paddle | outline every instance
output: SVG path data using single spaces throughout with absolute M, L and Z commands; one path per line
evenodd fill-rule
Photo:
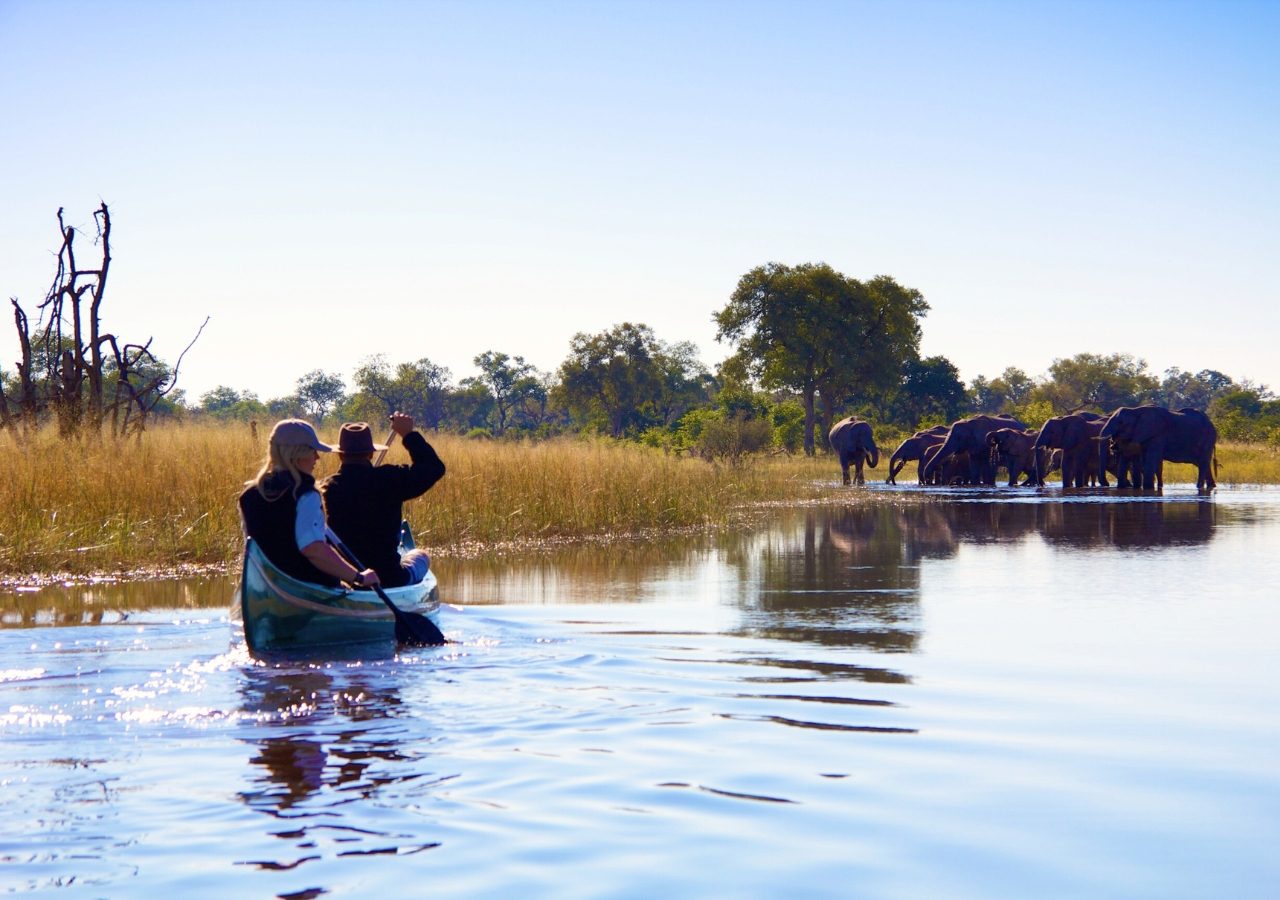
M 400 609 L 390 599 L 380 585 L 372 585 L 372 589 L 391 611 L 395 620 L 395 636 L 398 643 L 413 646 L 435 646 L 449 643 L 439 628 L 424 615 Z M 326 529 L 328 539 L 333 545 L 353 566 L 362 571 L 366 568 L 331 529 Z
M 393 428 L 386 440 L 386 447 L 379 452 L 373 462 L 374 467 L 378 466 L 383 460 L 387 452 L 394 441 L 397 433 Z

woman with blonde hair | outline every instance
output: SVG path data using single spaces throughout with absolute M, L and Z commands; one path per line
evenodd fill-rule
M 267 460 L 255 478 L 246 485 L 238 500 L 244 532 L 253 539 L 277 568 L 301 580 L 336 587 L 342 580 L 358 587 L 371 587 L 380 583 L 374 569 L 359 570 L 341 557 L 328 542 L 323 506 L 312 475 L 320 453 L 335 449 L 320 441 L 313 427 L 303 419 L 288 419 L 275 423 L 270 436 Z

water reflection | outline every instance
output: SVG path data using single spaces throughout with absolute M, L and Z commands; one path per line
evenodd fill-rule
M 917 642 L 919 570 L 904 564 L 904 548 L 894 507 L 873 506 L 836 509 L 804 509 L 798 522 L 784 526 L 775 539 L 741 543 L 727 558 L 745 572 L 744 584 L 756 588 L 743 595 L 751 612 L 743 626 L 769 638 L 859 648 L 884 653 L 912 652 Z
M 778 614 L 776 623 L 755 618 L 751 626 L 786 631 L 792 638 L 867 647 L 887 652 L 911 652 L 916 637 L 896 624 L 912 620 L 918 579 L 912 568 L 922 560 L 952 557 L 962 545 L 1023 541 L 1038 537 L 1051 547 L 1076 548 L 1158 549 L 1207 543 L 1220 525 L 1250 515 L 1249 510 L 1194 495 L 1157 497 L 1078 492 L 1069 496 L 994 491 L 979 495 L 887 497 L 881 502 L 772 510 L 766 525 L 730 532 L 680 532 L 658 540 L 612 543 L 583 543 L 533 554 L 438 560 L 443 599 L 457 604 L 658 602 L 673 599 L 670 593 L 732 573 L 738 582 L 721 584 L 721 599 L 751 610 Z M 118 582 L 0 592 L 0 628 L 130 622 L 138 613 L 158 609 L 226 609 L 236 580 L 229 576 L 176 581 Z
M 320 666 L 285 668 L 268 666 L 246 669 L 239 691 L 244 719 L 254 724 L 241 740 L 253 749 L 247 787 L 237 795 L 249 808 L 291 824 L 268 834 L 283 841 L 282 858 L 242 860 L 240 864 L 273 871 L 291 869 L 329 855 L 337 857 L 418 853 L 439 844 L 405 830 L 372 830 L 344 824 L 344 806 L 383 799 L 383 794 L 417 783 L 430 787 L 439 781 L 421 766 L 423 755 L 412 747 L 430 746 L 431 740 L 419 731 L 411 745 L 396 721 L 404 709 L 397 686 L 384 671 L 366 672 L 356 668 L 334 670 Z
M 116 624 L 129 621 L 131 614 L 157 609 L 181 610 L 212 609 L 226 610 L 232 590 L 232 579 L 214 576 L 191 579 L 151 580 L 109 580 L 88 584 L 56 584 L 35 588 L 12 588 L 0 593 L 0 628 L 27 628 L 35 626 L 70 626 Z
M 1188 501 L 1144 500 L 1113 502 L 1052 501 L 1031 503 L 977 502 L 930 503 L 901 509 L 896 522 L 907 560 L 951 557 L 962 545 L 1024 541 L 1036 535 L 1052 546 L 1099 548 L 1109 546 L 1120 548 L 1182 546 L 1207 543 L 1226 511 L 1210 500 L 1192 499 Z

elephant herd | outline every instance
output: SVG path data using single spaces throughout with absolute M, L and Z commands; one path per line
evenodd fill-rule
M 1198 490 L 1213 490 L 1217 431 L 1205 413 L 1191 408 L 1172 410 L 1160 406 L 1122 407 L 1107 416 L 1083 411 L 1048 419 L 1038 431 L 1008 415 L 978 415 L 918 432 L 902 442 L 889 458 L 888 483 L 892 484 L 907 461 L 917 461 L 920 484 L 994 485 L 998 468 L 1008 471 L 1008 484 L 1044 486 L 1046 476 L 1060 469 L 1063 487 L 1111 486 L 1107 474 L 1114 475 L 1117 488 L 1162 489 L 1164 462 L 1195 464 Z M 844 485 L 851 484 L 850 466 L 857 484 L 865 483 L 863 463 L 875 469 L 880 457 L 869 422 L 851 416 L 833 425 L 828 438 L 840 461 Z

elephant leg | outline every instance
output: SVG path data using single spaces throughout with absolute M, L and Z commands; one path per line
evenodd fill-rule
M 969 472 L 969 484 L 984 484 L 988 483 L 988 472 L 994 472 L 991 466 L 989 460 L 985 461 L 981 460 L 981 454 L 977 454 L 976 460 L 971 453 Z M 994 482 L 993 474 L 990 481 Z
M 1197 490 L 1212 490 L 1216 487 L 1216 483 L 1213 477 L 1210 461 L 1202 461 L 1198 467 Z
M 849 468 L 850 464 L 850 460 L 844 451 L 840 451 L 839 458 L 842 474 L 842 483 L 846 486 L 850 484 L 850 473 Z
M 1132 458 L 1119 453 L 1117 460 L 1116 472 L 1117 480 L 1117 489 L 1129 489 L 1132 487 L 1131 478 L 1136 477 L 1134 470 L 1134 462 Z
M 1158 471 L 1163 463 L 1161 451 L 1155 447 L 1150 447 L 1145 449 L 1142 455 L 1142 490 L 1155 490 Z M 1162 472 L 1160 476 L 1162 483 Z
M 1087 486 L 1087 467 L 1085 454 L 1081 452 L 1075 452 L 1072 456 L 1071 486 L 1074 488 L 1083 488 Z
M 865 485 L 864 470 L 863 472 L 865 454 L 860 451 L 855 455 L 855 481 L 857 485 Z

